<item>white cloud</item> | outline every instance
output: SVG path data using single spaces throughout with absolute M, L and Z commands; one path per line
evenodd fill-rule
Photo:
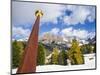
M 58 35 L 64 38 L 65 39 L 66 37 L 66 40 L 76 38 L 81 40 L 85 40 L 89 38 L 93 38 L 95 36 L 95 32 L 90 32 L 86 30 L 82 29 L 75 29 L 71 27 L 67 28 L 61 30 L 58 28 L 54 28 L 47 32 L 44 32 L 43 35 L 48 34 L 55 35 L 59 36 Z
M 24 29 L 21 27 L 13 27 L 12 30 L 12 37 L 14 37 L 16 39 L 25 39 L 29 37 L 30 31 L 29 29 Z
M 30 30 L 29 29 L 25 29 L 21 27 L 22 25 L 27 28 L 28 25 L 33 25 L 36 17 L 35 16 L 34 14 L 37 9 L 38 9 L 42 10 L 44 14 L 42 18 L 41 17 L 41 22 L 40 26 L 41 25 L 46 22 L 51 22 L 55 24 L 59 23 L 58 22 L 57 18 L 59 17 L 62 20 L 64 20 L 64 23 L 67 25 L 74 25 L 79 23 L 83 24 L 86 20 L 86 19 L 91 22 L 94 21 L 95 17 L 95 8 L 91 6 L 83 6 L 71 5 L 67 5 L 51 4 L 40 3 L 26 2 L 19 2 L 13 1 L 12 4 L 12 24 L 14 25 L 13 28 L 13 34 L 12 36 L 16 38 L 25 38 L 29 36 L 30 32 Z M 87 35 L 85 35 L 89 33 L 88 32 L 84 30 L 76 30 L 72 28 L 67 28 L 62 30 L 62 32 L 59 28 L 55 28 L 50 31 L 48 31 L 49 33 L 56 34 L 56 35 L 60 33 L 60 30 L 64 35 L 67 34 L 66 36 L 73 37 L 71 36 L 76 36 L 83 39 L 84 38 L 88 37 L 90 35 L 91 37 L 92 32 L 91 34 Z M 68 10 L 72 12 L 69 16 L 67 15 L 65 15 L 65 11 Z M 63 15 L 64 17 L 61 16 Z M 83 36 L 84 35 L 86 36 Z
M 41 22 L 51 22 L 57 24 L 58 22 L 57 18 L 60 17 L 62 17 L 62 15 L 64 15 L 63 19 L 65 24 L 70 25 L 74 25 L 79 23 L 83 24 L 86 20 L 86 19 L 90 21 L 90 22 L 94 21 L 95 17 L 95 7 L 91 6 L 86 6 L 70 5 L 66 5 L 54 4 L 40 3 L 24 2 L 17 2 L 13 1 L 12 4 L 12 23 L 15 25 L 20 25 L 18 24 L 22 25 L 29 24 L 33 24 L 33 21 L 34 23 L 36 16 L 35 18 L 34 12 L 35 14 L 35 11 L 39 9 L 43 11 L 44 14 L 41 20 Z M 71 15 L 66 15 L 65 15 L 65 14 L 66 9 L 67 10 L 72 12 Z
M 89 6 L 78 6 L 72 5 L 68 5 L 66 8 L 67 10 L 73 12 L 71 14 L 64 17 L 64 19 L 63 19 L 65 24 L 68 25 L 75 25 L 79 23 L 82 24 L 84 24 L 86 20 L 90 21 L 90 22 L 94 21 L 95 17 L 95 7 Z
M 60 31 L 60 29 L 58 28 L 54 28 L 49 32 L 52 34 L 57 35 Z
M 33 23 L 35 19 L 35 17 L 34 13 L 37 9 L 41 9 L 43 11 L 44 15 L 42 19 L 42 22 L 50 22 L 57 23 L 57 18 L 60 17 L 65 14 L 64 10 L 65 11 L 67 10 L 72 12 L 70 16 L 68 16 L 68 15 L 64 17 L 64 23 L 66 23 L 68 25 L 74 25 L 79 23 L 83 24 L 84 23 L 86 19 L 90 21 L 90 22 L 94 21 L 95 17 L 95 7 L 91 6 L 85 6 L 71 5 L 67 5 L 53 4 L 39 3 L 23 2 L 17 2 L 13 1 L 12 4 L 12 22 L 17 25 L 24 25 L 26 23 Z
M 81 44 L 87 44 L 88 43 L 87 39 L 89 38 L 93 38 L 95 36 L 95 32 L 90 32 L 86 30 L 82 29 L 75 29 L 71 27 L 67 28 L 61 30 L 58 28 L 54 28 L 47 32 L 44 32 L 41 37 L 40 39 L 44 39 L 42 38 L 50 40 L 54 40 L 58 41 L 58 40 L 62 41 L 71 42 L 72 40 L 72 39 L 76 38 L 79 42 Z
M 52 4 L 38 3 L 23 2 L 12 2 L 12 22 L 17 25 L 20 25 L 18 24 L 23 25 L 27 23 L 33 23 L 35 19 L 35 14 L 34 16 L 35 11 L 39 9 L 43 11 L 44 14 L 41 20 L 43 21 L 41 22 L 50 22 L 57 23 L 57 17 L 61 16 L 63 12 L 61 12 L 65 9 L 63 5 Z
M 54 28 L 50 30 L 50 31 L 42 33 L 41 37 L 40 35 L 39 38 L 44 37 L 52 38 L 53 37 L 54 38 L 58 36 L 60 32 L 60 29 L 58 28 Z
M 91 38 L 91 36 L 94 37 L 95 33 L 94 32 L 90 32 L 90 34 L 88 31 L 79 29 L 73 29 L 71 26 L 70 28 L 66 28 L 61 31 L 62 36 L 66 38 L 70 38 L 77 37 L 75 38 L 86 40 L 87 38 Z
M 69 37 L 72 37 L 72 27 L 68 28 L 66 28 L 61 31 L 61 34 L 65 35 Z

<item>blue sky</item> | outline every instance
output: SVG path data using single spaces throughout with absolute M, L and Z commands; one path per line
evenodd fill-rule
M 84 39 L 84 40 L 88 38 L 94 37 L 95 35 L 96 18 L 95 15 L 95 7 L 93 6 L 85 6 L 75 5 L 71 5 L 51 4 L 39 3 L 23 2 L 19 2 L 13 1 L 12 4 L 12 38 L 17 40 L 21 39 L 25 39 L 29 37 L 31 30 L 36 18 L 34 14 L 36 10 L 40 9 L 41 10 L 42 10 L 44 14 L 41 18 L 40 24 L 39 37 L 45 35 L 43 34 L 49 33 L 55 35 L 59 35 L 65 37 L 76 37 L 80 39 Z

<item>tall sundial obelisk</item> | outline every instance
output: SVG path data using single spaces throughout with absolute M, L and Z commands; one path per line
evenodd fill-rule
M 42 11 L 40 10 L 38 10 L 35 12 L 36 20 L 33 27 L 32 31 L 28 40 L 27 47 L 26 45 L 25 51 L 23 55 L 23 58 L 21 63 L 17 71 L 17 74 L 24 73 L 31 73 L 36 72 L 37 58 L 37 53 L 38 49 L 37 51 L 38 47 L 38 37 L 39 29 L 40 17 L 44 16 L 43 15 Z

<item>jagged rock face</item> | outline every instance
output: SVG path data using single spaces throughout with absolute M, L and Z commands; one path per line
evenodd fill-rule
M 57 43 L 59 42 L 63 42 L 63 38 L 62 37 L 58 35 L 55 35 L 48 33 L 44 34 L 40 39 L 41 40 L 45 43 L 50 43 L 54 41 Z
M 96 37 L 95 35 L 92 39 L 90 37 L 87 41 L 91 44 L 95 44 L 96 42 Z
M 71 43 L 68 41 L 64 40 L 63 36 L 59 35 L 55 35 L 50 33 L 46 33 L 41 37 L 39 38 L 39 42 L 40 41 L 45 44 L 49 44 L 53 43 L 60 44 L 64 44 L 69 45 Z

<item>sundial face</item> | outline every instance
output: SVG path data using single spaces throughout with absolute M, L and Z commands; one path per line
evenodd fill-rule
M 37 10 L 35 13 L 36 18 L 38 16 L 42 17 L 43 16 L 43 12 L 41 10 Z

